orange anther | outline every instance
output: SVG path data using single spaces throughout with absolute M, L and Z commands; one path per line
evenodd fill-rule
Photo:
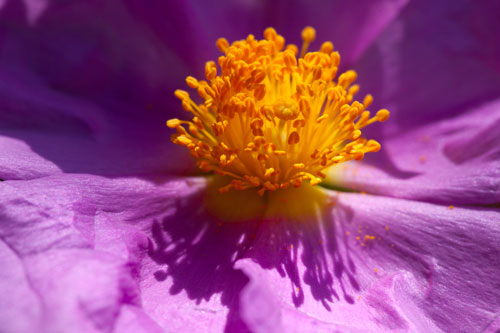
M 185 100 L 189 99 L 189 95 L 186 91 L 178 89 L 176 90 L 175 90 L 174 94 L 177 98 L 181 100 Z
M 302 32 L 301 36 L 304 41 L 309 43 L 313 41 L 314 40 L 316 36 L 316 32 L 314 28 L 309 26 L 306 26 L 302 31 Z
M 276 30 L 274 28 L 270 27 L 269 27 L 265 29 L 264 34 L 264 38 L 269 41 L 274 40 L 276 38 L 277 34 Z
M 323 43 L 320 49 L 320 53 L 321 52 L 329 54 L 332 52 L 333 52 L 334 47 L 332 42 L 328 41 Z
M 376 115 L 378 121 L 382 122 L 386 121 L 389 117 L 389 111 L 385 109 L 381 109 L 383 110 L 379 110 Z
M 300 139 L 299 134 L 295 131 L 291 133 L 288 138 L 288 144 L 293 145 L 298 143 Z
M 166 122 L 167 126 L 170 128 L 178 128 L 176 127 L 180 126 L 181 122 L 179 119 L 175 118 L 173 119 L 171 119 Z
M 224 38 L 219 38 L 218 40 L 217 38 L 216 45 L 217 47 L 221 52 L 226 53 L 229 47 L 229 45 L 228 41 Z

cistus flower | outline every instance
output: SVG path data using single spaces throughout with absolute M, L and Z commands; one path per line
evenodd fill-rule
M 135 1 L 9 1 L 0 2 L 0 331 L 11 332 L 417 332 L 496 332 L 500 327 L 500 136 L 500 86 L 498 1 L 438 1 L 281 2 Z M 310 50 L 328 51 L 312 56 L 293 48 L 276 49 L 275 67 L 284 71 L 250 75 L 256 87 L 246 80 L 236 87 L 229 76 L 234 95 L 219 106 L 212 103 L 225 96 L 212 87 L 229 71 L 245 62 L 216 70 L 209 64 L 207 83 L 190 78 L 186 82 L 198 91 L 189 100 L 183 92 L 172 97 L 188 75 L 201 79 L 204 62 L 218 58 L 212 43 L 224 35 L 230 42 L 261 33 L 271 25 L 293 43 L 303 26 L 315 26 L 318 40 L 331 40 L 342 56 L 337 75 L 325 89 L 284 91 L 302 80 L 300 63 L 332 55 L 330 47 L 311 42 Z M 374 95 L 370 110 L 389 109 L 392 117 L 386 123 L 362 127 L 363 137 L 380 142 L 382 148 L 358 161 L 348 146 L 360 139 L 356 127 L 371 99 L 348 100 L 353 91 L 340 78 L 350 81 L 355 68 L 361 96 Z M 321 110 L 347 118 L 347 107 L 318 108 L 314 102 L 341 100 L 330 88 L 338 89 L 349 108 L 349 119 L 332 131 L 323 131 L 328 119 L 319 122 Z M 255 111 L 240 132 L 231 122 L 241 116 L 240 104 Z M 330 78 L 334 66 L 324 63 L 313 68 L 311 78 Z M 321 143 L 334 149 L 315 162 L 302 160 L 296 152 L 323 154 Z M 182 109 L 181 103 L 191 112 L 203 107 L 220 119 L 207 121 Z M 231 44 L 220 39 L 217 45 L 226 54 L 249 41 Z M 268 147 L 238 145 L 245 133 Z M 177 142 L 191 149 L 169 143 L 173 131 L 164 126 L 169 118 Z M 349 160 L 324 170 L 338 155 Z M 280 46 L 282 40 L 269 29 L 267 36 Z M 204 145 L 209 129 L 220 134 Z M 293 127 L 294 121 L 303 119 L 309 126 Z M 213 174 L 199 173 L 195 161 Z M 287 163 L 272 166 L 285 157 Z

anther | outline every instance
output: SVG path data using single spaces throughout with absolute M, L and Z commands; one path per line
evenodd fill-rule
M 175 90 L 174 94 L 177 98 L 181 100 L 185 100 L 189 99 L 189 95 L 186 91 L 178 89 L 176 90 Z
M 178 128 L 176 127 L 180 126 L 181 122 L 179 119 L 175 118 L 173 119 L 171 119 L 166 122 L 167 126 L 170 128 Z
M 217 38 L 216 45 L 217 47 L 221 52 L 226 53 L 227 49 L 229 48 L 229 44 L 227 40 L 224 38 L 219 38 L 218 40 Z
M 332 42 L 331 42 L 328 41 L 323 43 L 320 49 L 320 52 L 324 53 L 329 54 L 332 52 L 333 52 L 334 47 Z
M 189 76 L 186 78 L 186 82 L 188 86 L 194 89 L 197 89 L 199 85 L 198 80 L 191 76 Z
M 382 122 L 386 121 L 389 117 L 389 111 L 385 109 L 381 109 L 383 110 L 379 110 L 376 115 L 378 121 Z
M 269 27 L 265 29 L 264 34 L 264 38 L 269 41 L 271 41 L 275 39 L 277 35 L 277 33 L 275 29 L 271 27 Z
M 316 32 L 314 28 L 309 26 L 306 26 L 302 31 L 301 36 L 304 42 L 310 43 L 314 40 L 316 36 Z
M 300 139 L 299 134 L 295 131 L 291 133 L 288 138 L 288 143 L 289 145 L 293 145 L 298 143 Z

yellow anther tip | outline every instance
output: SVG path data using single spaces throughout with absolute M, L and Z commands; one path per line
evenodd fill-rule
M 374 152 L 378 152 L 381 148 L 381 144 L 374 140 L 369 140 L 367 144 L 366 144 L 370 149 L 370 151 Z
M 188 76 L 186 79 L 186 84 L 190 87 L 194 89 L 197 89 L 199 85 L 199 84 L 196 78 L 192 77 L 193 76 Z
M 376 115 L 378 121 L 382 122 L 386 121 L 389 117 L 390 114 L 388 110 L 384 109 L 380 110 L 379 110 Z
M 264 30 L 264 34 L 263 34 L 265 39 L 268 40 L 274 40 L 276 38 L 277 34 L 276 30 L 274 28 L 270 27 L 269 27 Z
M 178 98 L 182 100 L 189 99 L 189 94 L 185 91 L 180 89 L 176 89 L 178 90 L 175 90 L 174 95 Z
M 357 130 L 353 131 L 351 138 L 351 140 L 356 140 L 361 136 L 361 132 L 360 130 Z
M 333 52 L 334 47 L 332 42 L 328 41 L 323 43 L 320 49 L 320 53 L 321 52 L 329 54 L 332 52 Z
M 367 94 L 364 99 L 363 101 L 363 105 L 365 108 L 371 105 L 373 101 L 373 96 L 371 94 Z
M 301 36 L 304 41 L 309 43 L 313 41 L 315 39 L 316 35 L 316 31 L 313 27 L 309 26 L 306 26 L 302 31 L 302 32 Z
M 227 40 L 226 39 L 221 37 L 217 39 L 216 44 L 217 48 L 222 52 L 225 53 L 228 48 L 229 48 L 229 44 Z
M 179 119 L 175 118 L 173 119 L 171 119 L 166 122 L 167 126 L 167 127 L 172 128 L 177 128 L 181 123 Z

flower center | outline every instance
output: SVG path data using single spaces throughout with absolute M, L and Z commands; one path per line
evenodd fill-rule
M 171 138 L 175 144 L 186 146 L 197 160 L 198 166 L 204 171 L 231 177 L 233 181 L 219 189 L 220 193 L 257 187 L 260 196 L 266 191 L 273 191 L 291 186 L 300 187 L 306 180 L 313 185 L 320 183 L 325 176 L 323 171 L 336 164 L 353 159 L 358 160 L 363 158 L 365 153 L 378 151 L 381 147 L 377 141 L 361 138 L 361 129 L 374 122 L 387 120 L 389 113 L 385 108 L 379 111 L 372 118 L 367 108 L 372 102 L 372 95 L 366 95 L 361 103 L 352 99 L 360 87 L 354 83 L 357 73 L 351 70 L 342 74 L 335 80 L 340 60 L 339 52 L 334 52 L 332 42 L 325 42 L 318 52 L 307 52 L 308 47 L 315 37 L 315 30 L 307 26 L 302 33 L 303 45 L 299 56 L 298 48 L 292 44 L 285 45 L 285 40 L 272 28 L 265 29 L 264 40 L 257 40 L 250 34 L 246 39 L 229 44 L 224 38 L 218 39 L 216 45 L 224 55 L 217 58 L 221 74 L 213 61 L 206 62 L 205 72 L 206 80 L 198 80 L 190 76 L 186 80 L 188 86 L 196 90 L 203 103 L 197 104 L 186 91 L 176 90 L 175 94 L 181 101 L 184 109 L 194 115 L 191 121 L 172 119 L 167 122 L 167 126 L 178 130 Z

